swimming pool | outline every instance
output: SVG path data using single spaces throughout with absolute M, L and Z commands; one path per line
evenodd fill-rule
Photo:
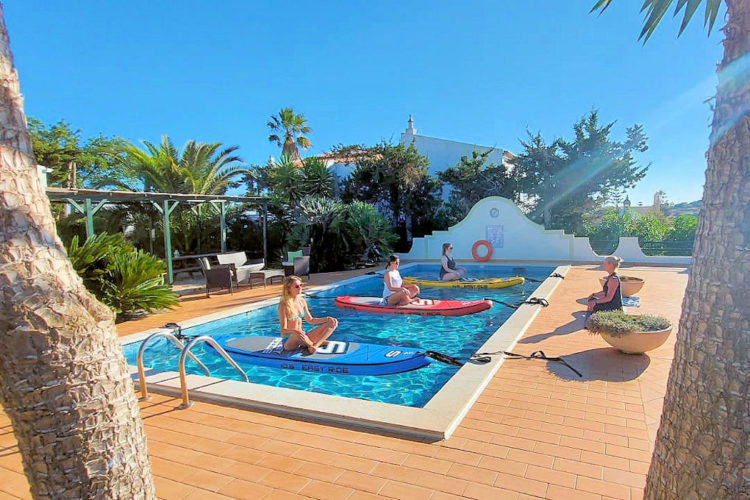
M 440 435 L 445 436 L 445 429 L 469 408 L 461 409 L 475 397 L 501 363 L 502 358 L 494 359 L 490 366 L 466 365 L 460 368 L 435 362 L 421 369 L 393 375 L 375 376 L 339 376 L 289 371 L 246 364 L 241 366 L 252 383 L 234 382 L 240 378 L 226 363 L 203 344 L 199 344 L 193 351 L 211 371 L 212 376 L 228 380 L 224 386 L 206 377 L 193 375 L 192 386 L 222 393 L 222 400 L 233 401 L 251 399 L 263 401 L 253 406 L 275 407 L 278 399 L 284 400 L 281 407 L 294 413 L 298 407 L 315 408 L 314 414 L 348 415 L 355 420 L 382 420 L 382 412 L 394 414 L 393 420 L 410 427 L 414 418 L 410 412 L 420 409 L 451 413 L 434 421 L 434 427 L 442 429 Z M 539 306 L 524 306 L 518 311 L 496 304 L 488 311 L 461 317 L 394 315 L 373 314 L 337 308 L 331 298 L 340 295 L 380 295 L 382 291 L 382 276 L 364 276 L 309 292 L 308 305 L 315 316 L 331 315 L 339 318 L 339 326 L 331 339 L 386 345 L 396 345 L 434 350 L 456 357 L 467 357 L 481 349 L 509 349 L 538 311 Z M 183 323 L 183 333 L 190 335 L 242 334 L 247 335 L 278 335 L 277 300 L 271 300 L 263 307 L 232 314 L 222 318 L 205 318 Z M 517 304 L 529 296 L 548 297 L 560 279 L 549 278 L 539 288 L 546 288 L 540 296 L 537 283 L 528 281 L 523 285 L 500 289 L 446 288 L 423 288 L 422 295 L 427 298 L 450 299 L 491 298 Z M 149 374 L 172 374 L 154 378 L 173 385 L 179 352 L 160 338 L 145 351 L 144 364 L 151 368 Z M 567 270 L 550 266 L 502 266 L 469 264 L 469 272 L 473 277 L 512 276 L 518 274 L 541 282 L 552 273 Z M 410 264 L 402 268 L 402 274 L 433 279 L 437 274 L 438 264 Z M 133 372 L 139 341 L 124 345 L 124 352 Z M 188 372 L 200 373 L 192 362 L 188 362 Z M 449 386 L 460 395 L 447 396 Z M 237 397 L 237 391 L 253 395 Z M 514 320 L 501 327 L 512 315 Z

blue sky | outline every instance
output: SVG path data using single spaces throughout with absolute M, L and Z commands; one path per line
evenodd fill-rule
M 637 158 L 652 165 L 646 178 L 629 194 L 634 203 L 650 204 L 655 190 L 663 189 L 671 201 L 692 201 L 701 198 L 711 113 L 706 100 L 715 93 L 715 66 L 721 58 L 722 11 L 710 38 L 702 26 L 702 9 L 678 40 L 678 21 L 667 17 L 645 46 L 636 40 L 642 25 L 639 0 L 618 0 L 601 16 L 588 13 L 595 0 L 502 2 L 490 1 L 309 2 L 181 1 L 6 0 L 2 3 L 28 114 L 49 124 L 64 118 L 87 136 L 101 134 L 155 142 L 165 133 L 180 147 L 189 139 L 240 146 L 240 154 L 248 163 L 264 163 L 270 155 L 278 156 L 278 147 L 267 141 L 269 116 L 286 105 L 305 115 L 313 129 L 311 154 L 322 152 L 339 143 L 373 144 L 383 139 L 397 141 L 410 113 L 420 134 L 519 151 L 527 130 L 539 131 L 548 139 L 571 136 L 573 122 L 595 107 L 604 121 L 616 121 L 613 138 L 623 139 L 626 126 L 643 123 L 651 148 Z

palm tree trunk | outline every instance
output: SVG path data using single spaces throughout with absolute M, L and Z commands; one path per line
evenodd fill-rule
M 39 498 L 153 498 L 154 491 L 144 434 L 133 387 L 116 335 L 112 312 L 87 292 L 71 265 L 56 232 L 48 201 L 36 172 L 17 79 L 0 5 L 0 297 L 0 401 L 11 420 L 33 496 Z
M 750 0 L 726 1 L 728 12 L 724 44 L 724 57 L 718 69 L 719 81 L 715 104 L 703 202 L 699 218 L 691 272 L 683 305 L 683 311 L 655 449 L 646 487 L 646 497 L 655 499 L 676 498 L 750 498 L 747 469 L 750 458 L 750 401 L 748 397 L 750 362 L 750 281 L 747 276 L 750 269 L 750 120 L 746 107 L 750 100 L 747 72 L 748 54 L 750 50 Z

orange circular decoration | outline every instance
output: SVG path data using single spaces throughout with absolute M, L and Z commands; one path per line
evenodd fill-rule
M 492 246 L 489 241 L 485 240 L 477 240 L 472 247 L 472 255 L 474 259 L 479 262 L 483 262 L 487 261 L 491 258 L 493 251 Z M 482 246 L 486 247 L 487 251 L 486 255 L 482 257 L 478 256 L 477 249 Z

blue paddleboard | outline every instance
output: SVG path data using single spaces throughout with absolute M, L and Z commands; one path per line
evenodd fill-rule
M 219 344 L 235 360 L 276 368 L 314 373 L 338 375 L 383 375 L 399 373 L 417 369 L 429 364 L 430 360 L 419 349 L 341 341 L 329 341 L 326 346 L 322 346 L 313 354 L 309 354 L 305 348 L 292 351 L 284 351 L 282 337 L 256 336 L 220 336 L 215 338 Z

